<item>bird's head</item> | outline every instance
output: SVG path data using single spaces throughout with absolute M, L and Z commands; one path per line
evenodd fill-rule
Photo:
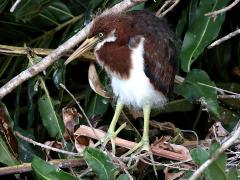
M 128 39 L 129 34 L 126 34 L 126 30 L 130 27 L 129 26 L 123 15 L 119 16 L 118 14 L 112 14 L 110 15 L 100 16 L 93 21 L 93 24 L 87 39 L 83 42 L 77 50 L 66 60 L 65 65 L 69 63 L 81 55 L 85 52 L 94 48 L 97 50 L 101 48 L 106 42 L 115 42 L 121 44 L 123 44 L 127 42 L 129 38 Z

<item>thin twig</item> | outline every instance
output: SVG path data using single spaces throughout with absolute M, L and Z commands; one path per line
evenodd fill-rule
M 230 93 L 228 94 L 235 95 L 236 97 L 240 96 L 240 94 L 230 91 L 220 88 L 218 88 L 218 87 L 206 84 L 205 83 L 197 82 L 197 84 L 208 87 L 214 89 L 219 92 L 221 93 L 225 92 L 226 93 Z M 175 82 L 179 84 L 182 84 L 185 80 L 186 79 L 178 75 L 176 75 L 175 78 Z
M 52 160 L 47 163 L 49 163 L 56 166 L 60 168 L 70 168 L 82 166 L 86 165 L 85 161 L 82 159 L 77 158 L 73 159 L 60 159 Z M 0 168 L 0 176 L 4 175 L 15 174 L 19 174 L 27 172 L 30 172 L 32 170 L 31 163 L 26 163 L 22 164 L 13 166 L 3 167 Z
M 86 38 L 89 33 L 90 29 L 92 26 L 93 22 L 91 22 L 85 27 L 75 35 L 49 54 L 47 57 L 43 58 L 43 60 L 27 69 L 16 76 L 3 86 L 0 89 L 0 99 L 1 99 L 5 96 L 11 92 L 18 86 L 27 80 L 33 77 L 44 70 L 55 62 L 66 53 Z M 116 13 L 124 11 L 143 1 L 144 0 L 133 0 L 135 1 L 129 0 L 125 0 L 109 9 L 104 12 L 103 13 L 103 14 Z
M 240 96 L 240 94 L 230 91 L 220 88 L 210 85 L 199 82 L 197 82 L 197 84 L 211 88 L 215 89 L 217 91 L 222 93 L 223 92 L 224 92 L 234 95 Z
M 240 134 L 240 125 L 235 131 L 231 137 L 221 145 L 222 146 L 218 149 L 216 151 L 210 159 L 209 159 L 198 168 L 190 178 L 189 180 L 194 180 L 198 178 L 214 161 L 226 150 L 232 145 L 233 145 L 238 138 L 239 138 Z
M 165 8 L 166 7 L 173 1 L 171 0 L 166 0 L 159 10 L 157 11 L 155 15 L 158 16 L 160 15 Z
M 180 1 L 181 0 L 173 0 L 174 2 L 170 7 L 163 12 L 162 11 L 165 7 L 166 6 L 172 2 L 170 1 L 166 1 L 165 4 L 161 7 L 162 8 L 158 10 L 156 14 L 156 16 L 161 17 L 163 17 L 177 5 Z
M 18 5 L 21 1 L 22 0 L 16 0 L 15 2 L 10 9 L 10 12 L 13 13 Z
M 208 46 L 208 49 L 210 49 L 217 45 L 218 45 L 227 40 L 228 40 L 233 37 L 240 33 L 240 29 L 238 29 L 221 38 L 215 41 Z
M 15 135 L 17 136 L 23 140 L 34 145 L 36 145 L 45 149 L 48 149 L 59 153 L 75 156 L 82 156 L 82 154 L 76 153 L 71 152 L 67 151 L 52 147 L 46 145 L 35 141 L 29 138 L 22 135 L 18 132 L 16 130 Z
M 240 95 L 218 95 L 217 98 L 220 99 L 233 99 L 240 100 Z
M 219 14 L 223 13 L 229 10 L 235 6 L 240 2 L 240 0 L 236 0 L 228 6 L 225 7 L 219 10 L 211 12 L 205 14 L 205 16 L 212 16 L 214 18 Z
M 162 166 L 171 168 L 185 171 L 193 171 L 192 168 L 193 167 L 189 167 L 187 168 L 181 167 L 181 165 L 185 165 L 185 163 L 189 163 L 192 161 L 190 160 L 182 161 L 174 163 L 167 164 L 156 162 L 153 164 L 151 161 L 150 163 L 150 159 L 144 160 L 145 159 L 141 159 L 141 161 L 147 164 L 151 165 L 160 166 L 160 167 Z

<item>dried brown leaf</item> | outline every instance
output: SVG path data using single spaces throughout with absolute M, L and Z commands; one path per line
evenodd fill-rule
M 95 65 L 94 63 L 91 63 L 88 70 L 88 78 L 90 86 L 94 92 L 98 94 L 103 97 L 107 98 L 111 98 L 111 95 L 104 89 L 102 84 L 101 83 L 99 79 L 99 77 L 96 70 Z
M 83 117 L 77 112 L 76 108 L 72 107 L 73 108 L 63 108 L 62 110 L 62 114 L 63 120 L 65 127 L 71 135 L 72 134 L 74 133 L 74 129 L 75 127 L 79 122 L 79 117 Z
M 61 142 L 55 141 L 46 141 L 44 144 L 50 147 L 59 148 L 57 149 L 62 149 L 63 148 L 63 144 Z M 49 149 L 44 149 L 49 160 L 50 158 L 51 160 L 50 154 L 51 150 Z
M 82 153 L 84 150 L 86 146 L 93 146 L 93 141 L 89 138 L 85 136 L 75 136 L 75 147 L 79 153 Z
M 223 139 L 229 134 L 227 130 L 225 130 L 221 123 L 222 122 L 216 122 L 216 124 L 215 122 L 209 130 L 208 134 L 205 139 L 214 139 L 218 140 L 218 141 Z

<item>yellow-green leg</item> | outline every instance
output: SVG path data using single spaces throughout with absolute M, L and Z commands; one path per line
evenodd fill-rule
M 136 153 L 143 151 L 150 151 L 149 138 L 149 122 L 151 110 L 151 106 L 152 105 L 148 104 L 143 107 L 144 118 L 144 122 L 143 135 L 141 141 L 133 148 L 123 155 L 123 157 L 127 156 L 131 154 L 136 151 Z
M 112 146 L 112 151 L 114 155 L 115 153 L 115 139 L 117 135 L 126 125 L 127 124 L 123 124 L 115 131 L 116 124 L 118 120 L 120 115 L 123 108 L 123 103 L 119 100 L 118 99 L 114 115 L 110 125 L 108 131 L 106 135 L 103 139 L 102 142 L 102 146 L 103 144 L 104 148 L 110 139 Z

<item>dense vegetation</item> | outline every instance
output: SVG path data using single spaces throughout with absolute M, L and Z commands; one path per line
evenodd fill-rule
M 86 54 L 76 62 L 69 64 L 66 68 L 63 64 L 69 54 L 67 53 L 43 72 L 22 83 L 18 87 L 1 99 L 0 104 L 0 159 L 1 167 L 9 166 L 11 170 L 0 168 L 0 174 L 6 177 L 30 179 L 34 178 L 45 179 L 78 179 L 82 178 L 91 179 L 95 177 L 102 179 L 111 179 L 115 177 L 119 179 L 128 179 L 131 175 L 137 179 L 155 177 L 152 166 L 139 161 L 138 168 L 123 166 L 122 161 L 110 156 L 106 156 L 100 148 L 85 148 L 84 157 L 77 157 L 47 150 L 23 140 L 15 131 L 38 142 L 70 152 L 76 152 L 83 146 L 92 142 L 87 138 L 74 136 L 74 132 L 83 124 L 89 126 L 84 112 L 95 129 L 106 130 L 113 115 L 115 102 L 114 98 L 101 97 L 99 94 L 107 96 L 100 87 L 97 93 L 92 90 L 88 82 L 88 78 L 95 78 L 99 76 L 100 81 L 96 82 L 99 87 L 101 82 L 110 93 L 109 80 L 104 71 L 97 66 L 97 74 L 93 67 L 89 68 L 89 64 L 95 60 L 91 52 Z M 213 156 L 229 133 L 234 129 L 240 118 L 240 86 L 240 37 L 236 36 L 209 49 L 211 43 L 237 29 L 240 25 L 239 12 L 240 8 L 238 4 L 233 7 L 228 11 L 208 17 L 206 13 L 221 9 L 233 2 L 229 0 L 192 0 L 190 1 L 181 1 L 163 17 L 175 32 L 179 42 L 179 69 L 174 88 L 174 93 L 164 110 L 155 110 L 151 119 L 150 130 L 151 142 L 163 149 L 170 151 L 175 151 L 173 144 L 177 144 L 190 151 L 194 163 L 171 164 L 175 160 L 156 156 L 155 161 L 160 162 L 156 166 L 159 178 L 182 177 L 189 177 L 197 167 Z M 79 31 L 97 15 L 121 1 L 117 0 L 93 0 L 89 1 L 77 0 L 66 1 L 62 0 L 22 0 L 14 7 L 15 1 L 5 0 L 0 0 L 0 83 L 1 87 L 24 70 L 38 63 L 54 49 L 63 43 Z M 239 168 L 239 157 L 235 152 L 239 151 L 239 143 L 235 142 L 228 154 L 224 153 L 204 172 L 204 177 L 211 179 L 236 179 Z M 126 122 L 130 124 L 118 136 L 133 141 L 139 140 L 143 123 L 141 113 L 125 108 L 119 124 Z M 131 9 L 138 10 L 144 9 L 156 13 L 167 1 L 156 0 L 152 1 L 142 2 Z M 15 166 L 24 163 L 32 163 L 33 172 L 26 172 L 21 169 L 18 176 Z M 64 84 L 82 106 L 83 111 L 81 111 L 73 98 L 59 84 Z M 62 171 L 42 160 L 53 160 L 57 166 L 67 168 Z M 119 146 L 116 151 L 120 154 L 126 149 Z M 65 160 L 67 165 L 60 166 Z M 163 15 L 166 8 L 159 14 Z M 169 162 L 171 166 L 165 167 Z M 212 146 L 207 140 L 211 140 Z M 173 2 L 166 6 L 171 6 Z M 156 141 L 157 137 L 161 141 Z

